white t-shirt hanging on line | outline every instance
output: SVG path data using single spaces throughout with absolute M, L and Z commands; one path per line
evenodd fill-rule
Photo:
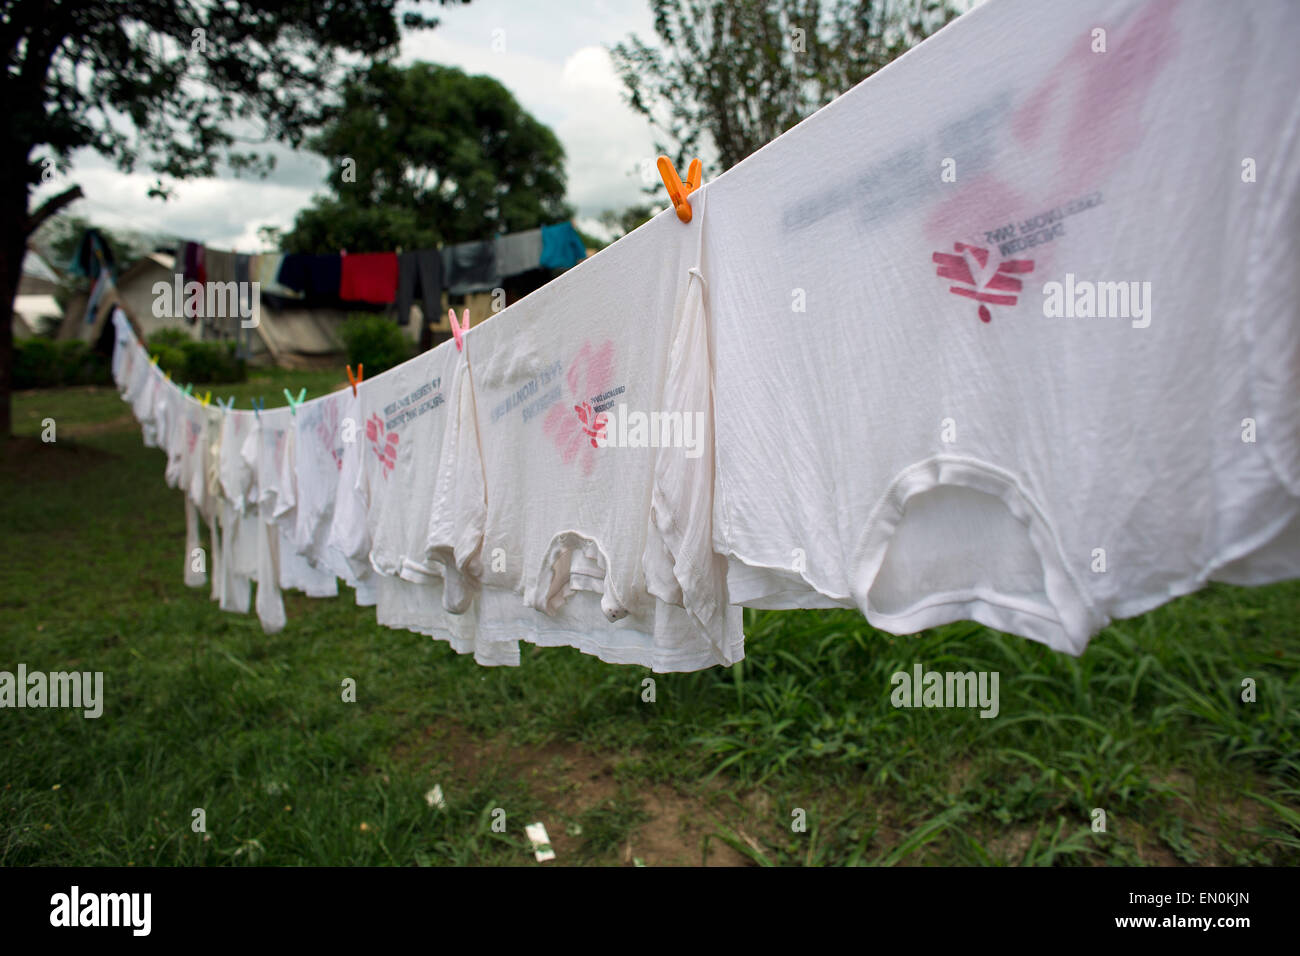
M 758 607 L 857 605 L 873 625 L 901 634 L 967 617 L 1077 655 L 1108 620 L 1140 613 L 1217 577 L 1256 584 L 1300 574 L 1300 542 L 1294 534 L 1300 478 L 1300 281 L 1292 265 L 1300 252 L 1300 59 L 1300 8 L 1290 4 L 1140 3 L 1124 0 L 1074 7 L 996 0 L 974 10 L 702 189 L 694 198 L 713 360 L 717 469 L 712 505 L 715 548 L 730 557 L 730 599 Z M 708 507 L 708 495 L 670 503 L 678 515 Z
M 674 218 L 662 215 L 464 335 L 469 371 L 466 395 L 458 405 L 466 419 L 447 455 L 453 464 L 443 472 L 452 489 L 450 507 L 432 515 L 426 555 L 454 554 L 456 565 L 487 587 L 514 594 L 525 606 L 553 618 L 554 639 L 596 654 L 607 637 L 610 659 L 629 660 L 667 670 L 690 670 L 739 659 L 742 643 L 738 614 L 718 615 L 706 632 L 687 615 L 656 607 L 643 566 L 649 540 L 651 490 L 657 453 L 645 428 L 622 428 L 637 416 L 677 414 L 694 426 L 696 417 L 663 407 L 665 372 L 699 239 Z M 611 623 L 632 615 L 627 625 L 594 629 L 588 604 L 598 605 Z M 528 616 L 501 609 L 503 634 L 517 630 Z M 480 640 L 493 632 L 486 598 L 479 614 Z M 689 427 L 676 435 L 683 442 L 699 436 Z M 615 437 L 613 445 L 597 442 L 607 434 Z
M 313 565 L 327 569 L 357 590 L 356 602 L 364 606 L 374 604 L 373 590 L 367 580 L 358 580 L 348 565 L 336 551 L 327 545 L 348 445 L 363 441 L 357 399 L 349 387 L 301 405 L 294 419 L 297 485 L 294 532 L 294 548 Z

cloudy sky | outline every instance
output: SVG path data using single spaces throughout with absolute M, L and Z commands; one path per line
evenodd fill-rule
M 504 83 L 525 109 L 555 132 L 567 152 L 568 200 L 576 207 L 580 226 L 604 210 L 645 201 L 639 185 L 642 161 L 653 158 L 653 139 L 648 125 L 624 104 L 607 49 L 634 31 L 648 41 L 654 38 L 647 0 L 586 0 L 582 2 L 538 3 L 533 0 L 474 0 L 467 6 L 440 8 L 441 25 L 434 30 L 405 32 L 401 47 L 401 62 L 420 60 L 457 66 L 473 74 L 489 74 Z M 68 209 L 103 226 L 179 235 L 219 247 L 258 252 L 257 229 L 265 224 L 289 228 L 295 215 L 322 186 L 328 167 L 316 154 L 278 149 L 276 170 L 266 179 L 223 177 L 175 183 L 176 197 L 166 202 L 146 198 L 154 176 L 144 169 L 126 175 L 89 150 L 76 155 L 69 180 L 81 185 L 87 197 Z M 68 180 L 59 180 L 37 193 L 36 201 L 65 188 Z

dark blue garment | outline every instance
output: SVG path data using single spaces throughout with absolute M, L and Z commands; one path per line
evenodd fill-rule
M 541 227 L 542 245 L 540 267 L 551 269 L 567 269 L 586 258 L 586 248 L 580 236 L 569 221 L 557 224 Z
M 342 270 L 342 259 L 339 254 L 312 256 L 309 268 L 309 285 L 307 292 L 308 298 L 329 299 L 337 299 L 340 291 Z
M 306 302 L 321 302 L 337 300 L 341 282 L 342 260 L 338 254 L 315 255 L 291 253 L 284 256 L 276 280 L 281 285 L 304 294 Z
M 308 286 L 308 254 L 288 253 L 283 256 L 276 277 L 276 282 L 285 287 L 299 293 L 305 293 Z

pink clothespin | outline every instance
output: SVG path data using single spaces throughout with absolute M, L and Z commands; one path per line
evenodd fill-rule
M 463 351 L 463 343 L 462 338 L 463 330 L 469 328 L 469 308 L 464 308 L 461 322 L 458 324 L 454 309 L 449 309 L 449 318 L 453 334 L 458 351 Z

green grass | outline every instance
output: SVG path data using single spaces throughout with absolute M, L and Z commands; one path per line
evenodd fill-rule
M 1300 582 L 1247 590 L 1219 585 L 1106 629 L 1079 660 L 974 624 L 955 624 L 908 638 L 882 634 L 852 612 L 747 612 L 747 660 L 731 669 L 655 677 L 656 702 L 641 702 L 643 669 L 607 665 L 565 649 L 526 649 L 518 669 L 485 669 L 418 635 L 381 629 L 345 588 L 335 601 L 286 595 L 289 624 L 279 635 L 264 636 L 254 616 L 229 615 L 182 582 L 182 499 L 162 483 L 162 453 L 144 448 L 127 408 L 110 388 L 20 393 L 13 441 L 0 464 L 0 669 L 104 671 L 106 705 L 98 721 L 63 710 L 0 710 L 0 864 L 532 864 L 523 825 L 544 820 L 562 863 L 698 862 L 703 852 L 756 864 L 1300 864 Z M 993 670 L 1001 674 L 1000 716 L 986 721 L 970 710 L 893 708 L 889 675 L 920 662 L 929 670 Z M 283 387 L 315 394 L 343 383 L 341 373 L 280 373 L 215 393 L 284 404 Z M 58 422 L 58 443 L 36 440 L 46 417 Z M 357 680 L 357 703 L 341 702 L 341 680 Z M 1241 702 L 1241 682 L 1256 681 L 1257 702 Z M 190 829 L 195 807 L 206 812 L 206 834 Z M 431 808 L 424 796 L 438 784 L 446 807 Z M 1092 812 L 1106 813 L 1106 833 L 1091 832 Z

